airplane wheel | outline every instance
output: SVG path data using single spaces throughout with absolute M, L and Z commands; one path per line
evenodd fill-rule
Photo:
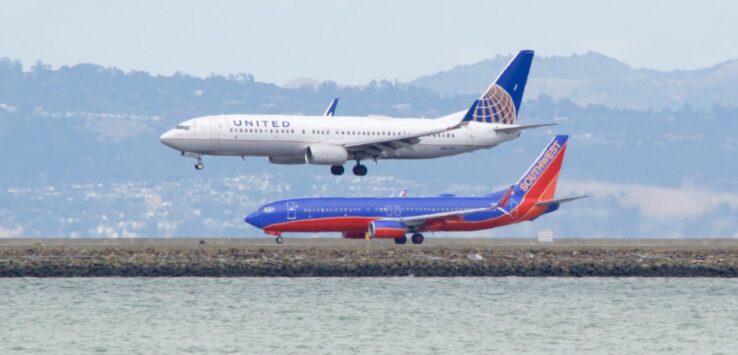
M 368 170 L 366 167 L 366 166 L 358 164 L 359 165 L 354 166 L 353 171 L 354 175 L 359 176 L 364 176 L 367 174 Z
M 339 176 L 343 174 L 345 170 L 343 166 L 341 165 L 334 165 L 332 166 L 331 167 L 331 173 L 336 176 Z
M 411 239 L 413 244 L 422 244 L 424 240 L 424 236 L 423 235 L 419 233 L 416 233 L 412 235 Z
M 282 236 L 277 236 L 275 240 L 277 244 L 283 244 L 283 240 L 284 241 Z
M 199 162 L 195 164 L 195 168 L 196 170 L 200 170 L 204 169 L 204 164 L 201 162 Z
M 405 244 L 407 240 L 407 238 L 406 236 L 402 236 L 404 237 L 394 239 L 396 245 L 397 244 Z

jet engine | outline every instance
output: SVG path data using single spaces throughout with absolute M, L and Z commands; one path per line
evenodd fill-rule
M 348 159 L 348 151 L 342 146 L 326 144 L 315 144 L 308 147 L 305 156 L 305 161 L 311 164 L 326 165 L 344 165 Z
M 398 221 L 382 220 L 374 220 L 369 225 L 369 233 L 371 238 L 400 238 L 406 235 L 406 231 L 404 223 Z

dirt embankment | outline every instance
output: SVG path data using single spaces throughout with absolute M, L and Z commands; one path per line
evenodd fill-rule
M 197 240 L 190 240 L 182 243 L 144 244 L 132 242 L 126 245 L 57 243 L 43 242 L 0 245 L 0 277 L 25 277 L 164 276 L 205 276 L 220 277 L 243 276 L 277 277 L 322 276 L 565 276 L 579 277 L 588 276 L 693 277 L 697 276 L 738 277 L 738 246 L 731 242 L 717 243 L 628 243 L 567 243 L 540 245 L 530 241 L 505 244 L 498 241 L 474 243 L 467 242 L 446 246 L 442 243 L 419 246 L 349 241 L 276 246 L 251 243 L 206 242 L 200 245 Z

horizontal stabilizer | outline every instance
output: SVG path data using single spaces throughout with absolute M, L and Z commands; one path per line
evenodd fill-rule
M 582 196 L 573 197 L 544 201 L 540 201 L 535 203 L 536 206 L 548 206 L 556 204 L 559 204 L 576 200 L 584 198 L 589 197 L 589 195 L 584 195 Z
M 496 128 L 495 129 L 496 132 L 505 133 L 513 133 L 518 132 L 524 130 L 542 127 L 557 125 L 557 123 L 547 123 L 545 124 L 538 124 L 522 125 L 518 125 L 508 126 Z

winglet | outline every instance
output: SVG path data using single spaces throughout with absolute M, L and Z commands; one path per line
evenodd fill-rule
M 497 207 L 501 207 L 507 204 L 514 190 L 515 185 L 513 185 L 509 187 L 503 196 L 499 201 L 497 205 Z
M 508 202 L 513 192 L 515 187 L 515 185 L 511 185 L 507 190 L 495 207 L 495 209 L 500 211 L 507 215 L 509 215 L 509 213 L 502 207 L 505 206 Z
M 339 98 L 334 98 L 329 105 L 326 110 L 324 114 L 324 116 L 334 116 L 335 110 L 336 109 Z

